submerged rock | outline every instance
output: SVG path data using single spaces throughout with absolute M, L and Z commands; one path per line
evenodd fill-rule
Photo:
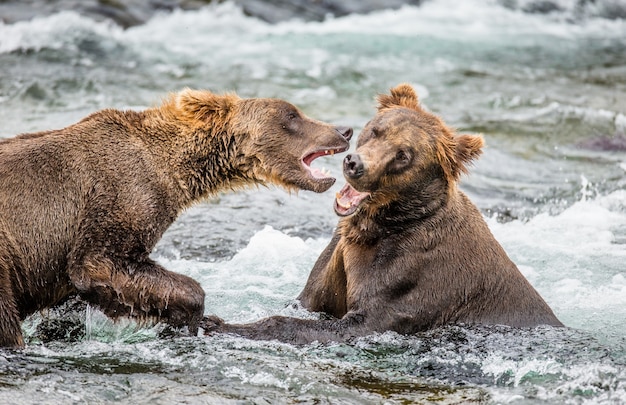
M 419 5 L 424 1 L 420 0 L 234 0 L 236 4 L 240 5 L 246 14 L 256 17 L 271 23 L 274 23 L 291 19 L 298 18 L 309 21 L 321 21 L 328 17 L 340 17 L 355 13 L 358 14 L 363 14 L 382 9 L 397 9 L 404 5 Z
M 23 20 L 29 20 L 35 17 L 49 15 L 63 11 L 74 11 L 97 21 L 110 20 L 125 28 L 142 24 L 159 12 L 170 12 L 175 9 L 193 10 L 207 5 L 211 1 L 194 0 L 71 0 L 5 0 L 0 2 L 0 20 L 6 23 L 12 23 Z
M 556 12 L 560 12 L 568 14 L 574 21 L 589 17 L 597 17 L 611 19 L 622 19 L 626 18 L 626 0 L 527 0 L 498 0 L 499 4 L 507 8 L 535 14 L 546 14 Z

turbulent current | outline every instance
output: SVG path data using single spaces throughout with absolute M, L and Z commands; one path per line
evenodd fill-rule
M 231 336 L 170 337 L 161 325 L 141 325 L 125 320 L 114 323 L 97 310 L 55 309 L 31 316 L 22 324 L 28 345 L 24 351 L 0 350 L 0 404 L 109 403 L 156 404 L 187 403 L 474 403 L 626 403 L 626 20 L 601 17 L 566 6 L 547 14 L 524 13 L 490 1 L 430 0 L 423 5 L 314 22 L 291 21 L 272 25 L 247 16 L 229 2 L 195 11 L 157 15 L 146 24 L 125 30 L 68 12 L 0 26 L 0 137 L 66 126 L 101 108 L 140 109 L 158 104 L 167 93 L 187 87 L 236 92 L 243 97 L 279 97 L 294 103 L 311 117 L 360 130 L 375 113 L 374 96 L 403 81 L 414 85 L 424 105 L 462 133 L 483 133 L 488 147 L 460 185 L 483 213 L 495 237 L 568 328 L 563 329 L 451 326 L 412 336 L 384 333 L 341 344 L 294 346 L 273 342 L 255 342 Z M 277 188 L 258 188 L 221 194 L 186 211 L 166 233 L 151 256 L 167 268 L 196 278 L 207 293 L 205 311 L 231 322 L 253 321 L 269 315 L 310 316 L 294 302 L 320 252 L 328 242 L 337 220 L 332 208 L 334 194 L 343 186 L 340 155 L 316 159 L 314 166 L 327 168 L 339 181 L 323 195 L 306 192 L 291 195 Z

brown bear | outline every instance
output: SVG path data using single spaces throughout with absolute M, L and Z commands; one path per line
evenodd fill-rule
M 198 283 L 189 277 L 168 271 L 149 258 L 149 254 L 164 232 L 183 210 L 197 201 L 223 190 L 235 189 L 252 184 L 274 184 L 292 190 L 326 191 L 336 180 L 309 165 L 317 157 L 347 150 L 352 129 L 311 120 L 291 104 L 278 99 L 243 99 L 233 94 L 218 95 L 207 91 L 187 89 L 166 99 L 161 106 L 143 111 L 101 110 L 64 129 L 21 135 L 0 142 L 0 346 L 24 346 L 20 323 L 30 313 L 56 304 L 76 293 L 112 317 L 133 316 L 143 319 L 157 318 L 177 327 L 188 326 L 192 334 L 203 316 L 204 292 Z
M 345 156 L 343 169 L 348 184 L 337 194 L 334 209 L 341 218 L 330 243 L 321 254 L 314 266 L 305 287 L 298 298 L 307 310 L 326 313 L 331 318 L 318 320 L 272 317 L 248 325 L 227 325 L 216 317 L 206 317 L 203 323 L 205 333 L 226 332 L 259 339 L 274 339 L 298 343 L 317 341 L 341 340 L 374 332 L 393 331 L 403 334 L 410 334 L 453 323 L 474 324 L 502 324 L 520 328 L 544 325 L 562 326 L 550 308 L 520 272 L 493 236 L 479 211 L 457 187 L 460 175 L 466 172 L 469 163 L 480 155 L 484 138 L 472 135 L 456 135 L 441 119 L 422 108 L 412 87 L 404 83 L 392 89 L 390 95 L 379 95 L 378 113 L 364 128 L 358 139 L 356 153 Z

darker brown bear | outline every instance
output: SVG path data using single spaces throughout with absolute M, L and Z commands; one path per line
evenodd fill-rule
M 330 243 L 319 257 L 299 298 L 303 306 L 312 311 L 329 314 L 333 319 L 315 320 L 273 317 L 248 325 L 228 325 L 213 317 L 205 319 L 206 330 L 230 332 L 254 338 L 301 342 L 337 340 L 388 330 L 409 334 L 452 323 L 479 324 L 502 324 L 520 328 L 544 325 L 562 326 L 549 307 L 519 271 L 492 235 L 480 212 L 456 186 L 460 175 L 467 171 L 467 165 L 481 153 L 483 140 L 481 136 L 456 135 L 436 116 L 422 109 L 412 88 L 405 84 L 391 90 L 391 94 L 379 96 L 378 114 L 366 125 L 359 137 L 356 152 L 344 158 L 344 174 L 348 183 L 337 196 L 334 210 L 342 217 Z
M 323 192 L 336 181 L 310 166 L 312 160 L 320 156 L 346 150 L 352 132 L 350 128 L 337 127 L 308 118 L 292 105 L 279 99 L 241 99 L 234 94 L 217 95 L 207 91 L 186 90 L 170 97 L 159 107 L 140 112 L 109 110 L 100 111 L 65 129 L 17 136 L 0 142 L 0 346 L 23 346 L 20 323 L 27 315 L 60 302 L 75 292 L 113 317 L 128 315 L 161 319 L 175 326 L 187 326 L 194 332 L 203 314 L 204 292 L 197 282 L 188 277 L 168 271 L 149 258 L 152 248 L 181 211 L 195 202 L 219 191 L 254 184 L 274 184 L 290 189 L 301 189 Z

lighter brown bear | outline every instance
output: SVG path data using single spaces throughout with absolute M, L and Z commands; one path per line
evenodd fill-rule
M 392 89 L 390 95 L 379 95 L 378 113 L 364 128 L 358 139 L 356 153 L 347 155 L 344 161 L 344 173 L 348 184 L 336 195 L 335 210 L 341 218 L 332 239 L 315 264 L 304 289 L 298 298 L 307 310 L 327 314 L 320 320 L 273 317 L 245 325 L 230 325 L 215 317 L 208 317 L 202 322 L 206 333 L 227 332 L 258 339 L 274 339 L 298 343 L 316 341 L 339 341 L 376 332 L 393 331 L 403 334 L 410 334 L 449 324 L 502 324 L 514 327 L 532 327 L 540 325 L 563 326 L 551 309 L 521 273 L 493 236 L 479 211 L 458 187 L 459 177 L 480 154 L 483 146 L 483 138 L 475 135 L 456 135 L 441 119 L 422 108 L 412 87 L 404 83 Z
M 352 132 L 350 128 L 334 126 L 308 118 L 293 105 L 278 99 L 242 99 L 233 94 L 219 95 L 207 91 L 187 90 L 171 95 L 161 106 L 140 112 L 109 109 L 97 112 L 64 129 L 21 135 L 0 142 L 0 346 L 20 347 L 24 344 L 20 323 L 28 314 L 56 304 L 77 293 L 112 317 L 129 316 L 162 320 L 176 327 L 188 326 L 193 334 L 203 314 L 204 293 L 199 284 L 189 277 L 168 271 L 149 258 L 150 252 L 163 233 L 184 209 L 198 201 L 223 190 L 235 189 L 252 184 L 274 184 L 292 190 L 302 189 L 323 192 L 336 180 L 309 166 L 316 157 L 346 150 Z

